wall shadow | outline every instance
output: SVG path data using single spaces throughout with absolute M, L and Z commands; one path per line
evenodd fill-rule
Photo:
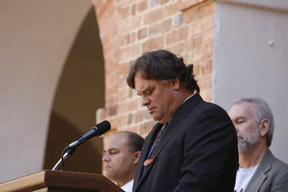
M 104 66 L 104 61 L 102 51 L 102 45 L 99 36 L 98 24 L 96 18 L 94 7 L 91 7 L 84 20 L 77 34 L 67 58 L 58 84 L 53 103 L 48 131 L 43 169 L 51 169 L 60 158 L 63 149 L 81 135 L 89 131 L 92 126 L 95 125 L 96 113 L 96 109 L 104 107 L 105 97 Z M 65 170 L 70 171 L 74 171 L 94 173 L 102 173 L 102 155 L 103 145 L 102 138 L 92 138 L 84 144 L 78 147 L 77 151 L 65 161 Z

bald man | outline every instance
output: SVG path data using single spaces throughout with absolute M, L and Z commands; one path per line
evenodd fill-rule
M 141 152 L 142 146 L 145 140 L 141 136 L 137 134 L 132 132 L 125 131 L 123 132 L 117 132 L 107 136 L 104 138 L 104 142 L 103 159 L 102 157 L 103 165 L 104 175 L 108 178 L 114 182 L 122 189 L 126 192 L 132 192 L 132 190 L 136 168 Z

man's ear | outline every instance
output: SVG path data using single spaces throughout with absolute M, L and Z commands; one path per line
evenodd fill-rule
M 141 154 L 141 151 L 136 151 L 134 154 L 134 163 L 136 166 L 138 162 Z
M 172 85 L 175 90 L 179 89 L 180 85 L 180 80 L 177 78 L 171 80 Z
M 260 136 L 264 136 L 268 133 L 270 129 L 269 124 L 269 120 L 267 119 L 262 119 L 259 126 L 260 126 L 259 129 L 260 127 L 259 132 Z

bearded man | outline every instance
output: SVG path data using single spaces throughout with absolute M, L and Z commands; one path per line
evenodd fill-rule
M 234 102 L 231 107 L 228 113 L 233 122 L 237 132 L 238 140 L 239 163 L 240 165 L 236 175 L 236 181 L 234 189 L 234 192 L 270 192 L 274 191 L 281 192 L 288 192 L 288 165 L 285 163 L 274 157 L 269 148 L 271 144 L 273 135 L 274 126 L 273 115 L 269 106 L 262 98 L 246 98 Z

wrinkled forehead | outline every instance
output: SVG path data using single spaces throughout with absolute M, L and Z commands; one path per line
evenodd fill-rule
M 135 78 L 134 76 L 135 89 L 137 93 L 142 92 L 149 87 L 153 86 L 153 82 L 156 80 L 150 80 L 144 77 L 143 77 L 142 73 L 136 73 Z
M 167 85 L 169 81 L 169 80 L 150 79 L 148 79 L 144 77 L 140 74 L 137 74 L 134 79 L 135 85 L 135 89 L 138 95 L 142 94 L 142 93 L 151 88 L 154 88 L 160 86 Z
M 252 114 L 251 108 L 251 104 L 246 102 L 242 102 L 240 103 L 236 103 L 231 106 L 228 113 L 231 118 L 231 119 L 236 118 L 241 116 L 242 117 L 251 116 Z

